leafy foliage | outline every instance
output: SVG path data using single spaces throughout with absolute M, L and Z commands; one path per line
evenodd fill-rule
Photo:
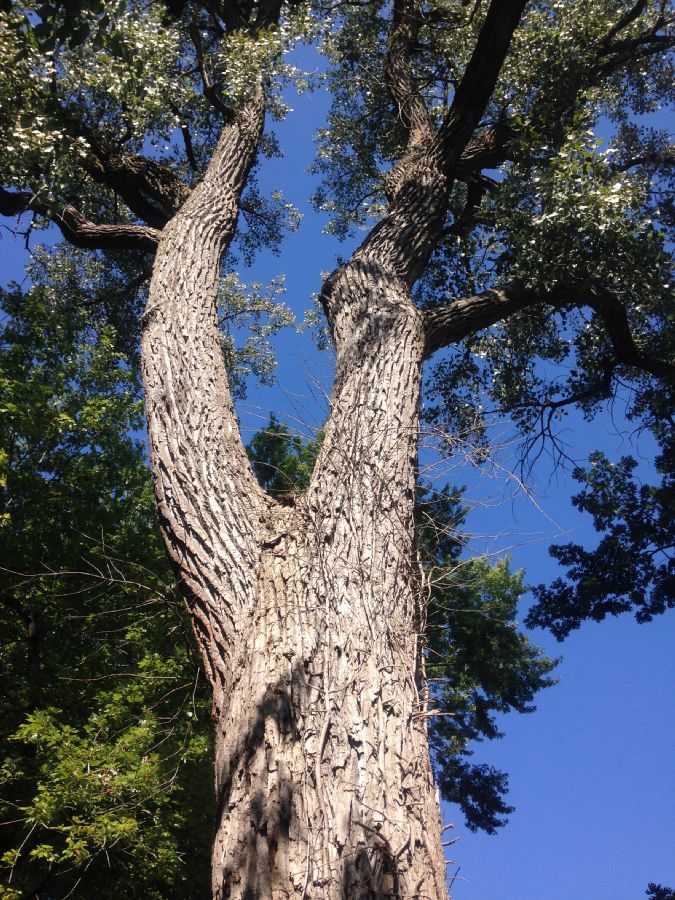
M 292 311 L 276 298 L 285 292 L 283 278 L 279 277 L 266 286 L 255 282 L 249 285 L 243 284 L 235 273 L 230 273 L 222 278 L 219 287 L 219 320 L 223 336 L 223 348 L 232 395 L 240 399 L 245 396 L 248 381 L 254 378 L 261 384 L 273 384 L 276 356 L 270 339 L 281 330 L 294 324 L 295 320 Z
M 675 560 L 673 556 L 672 511 L 675 505 L 675 486 L 673 482 L 673 441 L 657 461 L 657 471 L 664 475 L 661 485 L 640 484 L 634 474 L 638 464 L 632 457 L 624 457 L 616 464 L 611 463 L 603 453 L 592 454 L 590 468 L 575 470 L 574 477 L 585 486 L 572 500 L 576 508 L 592 516 L 595 529 L 604 535 L 595 550 L 589 551 L 574 543 L 550 547 L 552 556 L 569 569 L 565 578 L 558 578 L 549 586 L 541 585 L 535 589 L 536 604 L 529 611 L 526 621 L 530 627 L 547 627 L 560 641 L 587 619 L 600 621 L 606 616 L 634 610 L 637 622 L 646 622 L 675 605 Z
M 522 457 L 535 461 L 546 439 L 557 461 L 566 459 L 557 437 L 574 405 L 588 418 L 629 385 L 632 415 L 648 422 L 660 417 L 652 401 L 656 380 L 618 361 L 603 318 L 582 305 L 599 287 L 613 291 L 623 305 L 636 342 L 662 359 L 672 359 L 672 227 L 673 146 L 658 112 L 673 103 L 672 17 L 659 2 L 581 4 L 568 0 L 528 4 L 481 125 L 483 137 L 493 129 L 502 142 L 480 174 L 456 181 L 449 199 L 445 227 L 416 290 L 420 305 L 429 308 L 514 280 L 558 297 L 555 305 L 542 304 L 467 337 L 449 349 L 434 363 L 425 385 L 424 417 L 451 453 L 459 442 L 481 460 L 490 442 L 489 427 L 497 415 L 510 417 L 524 437 Z M 384 80 L 390 23 L 387 6 L 377 3 L 342 7 L 322 45 L 329 64 L 325 77 L 333 99 L 327 126 L 321 130 L 315 172 L 323 177 L 314 203 L 332 216 L 329 229 L 341 237 L 374 223 L 385 208 L 385 173 L 403 156 L 406 134 Z M 419 7 L 418 33 L 409 61 L 411 77 L 436 124 L 446 114 L 482 22 L 475 5 L 428 1 Z
M 255 474 L 262 487 L 272 495 L 276 495 L 294 491 L 301 491 L 307 488 L 322 439 L 321 431 L 317 434 L 315 439 L 307 441 L 292 432 L 288 426 L 279 421 L 275 415 L 271 413 L 268 425 L 254 435 L 247 449 Z
M 0 92 L 4 97 L 0 113 L 0 182 L 6 187 L 29 191 L 50 211 L 77 197 L 79 211 L 97 221 L 132 222 L 148 211 L 164 221 L 185 191 L 180 182 L 193 186 L 208 162 L 218 136 L 223 112 L 237 104 L 261 74 L 267 89 L 268 110 L 278 119 L 289 109 L 281 94 L 290 82 L 306 87 L 306 75 L 284 59 L 296 42 L 312 40 L 318 24 L 310 8 L 303 3 L 277 26 L 257 29 L 255 35 L 240 29 L 225 37 L 205 10 L 196 9 L 191 17 L 171 17 L 164 5 L 99 0 L 88 4 L 11 4 L 0 13 L 0 51 L 9 63 L 0 74 Z M 248 262 L 262 246 L 277 248 L 282 230 L 297 227 L 298 213 L 278 191 L 262 198 L 251 176 L 246 199 L 248 229 L 240 229 L 239 252 Z M 153 167 L 149 170 L 143 152 L 151 150 Z M 106 175 L 112 163 L 113 170 L 128 173 L 123 177 Z M 120 190 L 130 209 L 118 202 Z M 149 178 L 138 177 L 140 170 L 149 171 Z M 270 134 L 266 146 L 275 146 Z
M 435 756 L 438 780 L 442 795 L 462 808 L 469 828 L 494 833 L 514 808 L 505 803 L 509 777 L 491 766 L 469 762 L 476 742 L 503 737 L 495 715 L 512 711 L 533 712 L 536 692 L 555 683 L 549 676 L 557 661 L 549 659 L 519 630 L 516 619 L 519 602 L 525 591 L 522 572 L 511 572 L 507 558 L 492 564 L 481 558 L 463 559 L 458 530 L 466 514 L 460 494 L 444 490 L 436 494 L 422 484 L 418 489 L 418 529 L 420 553 L 429 589 L 425 637 L 427 648 L 427 674 L 431 684 L 436 715 L 430 721 L 430 744 Z
M 653 883 L 650 883 L 647 890 L 645 892 L 649 900 L 675 900 L 675 891 L 667 887 Z
M 500 133 L 496 148 L 482 170 L 457 180 L 451 192 L 444 228 L 416 293 L 425 308 L 516 278 L 539 289 L 576 293 L 576 298 L 527 311 L 468 338 L 438 361 L 427 383 L 426 419 L 441 433 L 459 435 L 482 452 L 492 415 L 509 414 L 526 437 L 525 452 L 556 433 L 573 401 L 589 416 L 626 382 L 635 387 L 638 406 L 651 383 L 629 366 L 618 364 L 602 318 L 579 308 L 578 300 L 600 283 L 618 294 L 638 343 L 665 359 L 672 358 L 668 312 L 674 274 L 671 266 L 673 150 L 668 134 L 652 116 L 673 102 L 672 17 L 660 0 L 648 0 L 635 6 L 624 0 L 580 4 L 574 0 L 528 3 L 477 136 Z M 151 148 L 154 184 L 163 183 L 159 201 L 146 182 L 139 191 L 164 219 L 172 211 L 162 206 L 176 179 L 185 187 L 196 183 L 213 149 L 222 118 L 261 75 L 273 116 L 285 114 L 284 87 L 309 83 L 287 56 L 297 41 L 317 42 L 326 60 L 320 77 L 333 97 L 328 122 L 320 131 L 315 171 L 321 178 L 315 205 L 331 214 L 330 230 L 343 237 L 355 227 L 369 227 L 384 211 L 386 171 L 401 158 L 407 136 L 384 78 L 392 7 L 383 3 L 291 3 L 282 6 L 278 23 L 263 22 L 266 7 L 246 6 L 245 27 L 225 26 L 209 4 L 143 4 L 101 0 L 91 4 L 30 4 L 5 10 L 2 51 L 12 63 L 2 71 L 0 178 L 7 186 L 32 192 L 52 208 L 77 196 L 81 211 L 97 221 L 139 221 L 123 190 L 100 173 L 121 159 L 138 161 Z M 411 77 L 437 125 L 446 114 L 483 22 L 481 5 L 429 0 L 419 6 L 419 32 L 410 56 Z M 235 258 L 248 262 L 260 247 L 278 249 L 281 233 L 299 223 L 297 214 L 279 192 L 262 198 L 253 177 L 244 200 Z M 267 133 L 263 150 L 277 152 L 273 136 Z
M 0 832 L 2 839 L 3 897 L 64 896 L 76 887 L 87 896 L 195 897 L 204 895 L 212 824 L 211 753 L 206 690 L 196 671 L 192 641 L 161 549 L 143 447 L 137 437 L 141 414 L 138 383 L 109 326 L 93 330 L 83 310 L 66 309 L 45 285 L 37 285 L 24 294 L 17 287 L 0 293 L 3 313 L 0 359 L 3 398 L 0 432 L 1 495 L 0 542 L 1 587 L 0 714 L 2 738 Z

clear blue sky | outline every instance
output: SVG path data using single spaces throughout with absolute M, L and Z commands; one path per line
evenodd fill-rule
M 673 617 L 665 616 L 640 627 L 629 617 L 585 625 L 561 646 L 541 632 L 533 636 L 552 655 L 564 657 L 557 673 L 561 683 L 540 695 L 536 714 L 508 716 L 503 722 L 506 738 L 476 748 L 475 760 L 488 762 L 509 773 L 514 813 L 509 824 L 493 838 L 468 832 L 457 809 L 444 807 L 444 822 L 454 822 L 451 874 L 461 867 L 453 888 L 454 900 L 640 900 L 650 880 L 675 886 L 673 686 L 675 682 Z M 447 465 L 448 481 L 468 484 L 475 499 L 489 498 L 489 508 L 478 510 L 468 524 L 491 548 L 509 547 L 514 565 L 525 569 L 529 584 L 551 579 L 557 571 L 545 548 L 564 532 L 577 541 L 594 540 L 587 523 L 568 503 L 574 484 L 563 471 L 554 477 L 540 465 L 533 488 L 537 505 L 522 495 L 511 501 L 512 485 L 473 474 L 452 460 Z M 349 251 L 321 232 L 324 223 L 311 213 L 307 201 L 313 185 L 304 171 L 312 156 L 312 135 L 325 113 L 325 99 L 316 94 L 292 99 L 295 110 L 277 130 L 287 157 L 262 163 L 261 182 L 266 188 L 277 187 L 306 214 L 299 233 L 287 238 L 280 258 L 262 257 L 252 272 L 242 271 L 242 277 L 264 281 L 283 271 L 287 277 L 287 301 L 300 319 L 321 283 L 321 272 L 331 270 L 337 257 Z M 317 353 L 309 337 L 288 331 L 278 339 L 278 388 L 252 389 L 239 408 L 245 439 L 266 422 L 271 409 L 306 433 L 322 423 L 332 372 L 330 356 Z M 569 438 L 578 457 L 594 447 L 635 453 L 637 448 L 603 426 L 611 425 L 609 419 L 592 425 L 572 420 Z M 25 260 L 24 244 L 1 229 L 0 278 L 18 277 Z

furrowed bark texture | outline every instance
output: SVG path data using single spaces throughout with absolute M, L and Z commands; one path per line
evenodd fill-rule
M 264 120 L 263 100 L 259 95 L 223 131 L 205 178 L 163 231 L 156 255 L 147 307 L 143 317 L 142 360 L 151 457 L 159 515 L 168 554 L 181 577 L 214 695 L 214 708 L 220 712 L 229 683 L 232 649 L 240 609 L 250 608 L 256 563 L 255 538 L 265 498 L 252 475 L 240 437 L 228 386 L 216 316 L 216 294 L 222 253 L 235 230 L 239 197 L 256 154 Z
M 408 240 L 415 259 L 426 250 L 415 241 L 415 226 L 429 207 L 429 184 L 420 182 L 410 222 L 396 213 L 323 289 L 337 348 L 336 386 L 322 450 L 308 492 L 289 506 L 273 502 L 256 485 L 240 440 L 220 350 L 214 305 L 221 254 L 235 227 L 238 197 L 256 152 L 263 109 L 256 100 L 225 127 L 206 177 L 162 232 L 144 324 L 143 353 L 151 450 L 160 516 L 168 552 L 181 577 L 214 695 L 218 820 L 213 856 L 214 898 L 447 898 L 437 795 L 430 769 L 424 704 L 418 694 L 421 667 L 419 590 L 413 522 L 419 394 L 424 343 L 423 321 L 409 296 L 408 279 L 418 264 L 400 248 Z

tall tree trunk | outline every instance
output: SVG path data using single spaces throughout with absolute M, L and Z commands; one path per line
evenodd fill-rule
M 366 252 L 337 272 L 330 285 L 331 316 L 338 357 L 332 410 L 309 491 L 288 506 L 271 501 L 255 483 L 240 439 L 226 379 L 216 322 L 215 298 L 221 255 L 234 230 L 239 195 L 255 155 L 263 118 L 261 98 L 255 98 L 224 130 L 205 179 L 162 233 L 144 324 L 143 359 L 152 460 L 160 516 L 168 553 L 179 571 L 214 694 L 218 820 L 213 856 L 214 898 L 447 898 L 437 798 L 430 767 L 421 679 L 419 588 L 413 526 L 419 391 L 424 340 L 422 322 L 399 275 Z
M 384 897 L 438 898 L 447 896 L 440 839 L 438 802 L 429 764 L 424 704 L 420 697 L 419 590 L 414 548 L 413 523 L 418 403 L 423 340 L 419 316 L 400 284 L 393 284 L 375 269 L 359 265 L 342 271 L 339 291 L 369 296 L 369 312 L 340 351 L 333 407 L 311 486 L 292 506 L 271 508 L 261 535 L 261 557 L 253 615 L 241 624 L 241 645 L 235 661 L 229 706 L 218 723 L 218 786 L 221 808 L 214 858 L 215 897 L 334 898 Z

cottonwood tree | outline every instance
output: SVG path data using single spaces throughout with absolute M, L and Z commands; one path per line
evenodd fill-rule
M 672 378 L 667 321 L 670 274 L 665 242 L 673 211 L 660 197 L 674 156 L 665 136 L 640 118 L 672 98 L 673 11 L 661 0 L 594 2 L 506 0 L 420 3 L 180 2 L 2 3 L 2 213 L 55 223 L 67 240 L 130 274 L 119 305 L 142 299 L 141 356 L 154 484 L 164 543 L 183 590 L 213 695 L 218 819 L 212 862 L 213 897 L 447 897 L 438 803 L 428 755 L 424 641 L 425 599 L 415 547 L 414 502 L 422 364 L 440 352 L 432 377 L 438 396 L 426 414 L 448 437 L 487 442 L 480 405 L 512 410 L 531 443 L 552 433 L 557 417 L 575 402 L 588 414 L 622 382 L 632 385 L 631 414 L 662 419 Z M 259 245 L 274 246 L 293 213 L 277 193 L 266 203 L 255 187 L 255 166 L 275 147 L 264 120 L 285 113 L 281 88 L 296 76 L 283 54 L 298 38 L 322 44 L 334 106 L 320 138 L 316 172 L 325 176 L 316 204 L 332 213 L 337 234 L 363 224 L 368 232 L 355 253 L 324 280 L 319 296 L 336 354 L 335 380 L 321 449 L 306 492 L 279 501 L 258 487 L 242 444 L 227 378 L 217 311 L 219 282 L 238 241 L 244 259 Z M 594 134 L 601 121 L 613 136 L 605 151 Z

